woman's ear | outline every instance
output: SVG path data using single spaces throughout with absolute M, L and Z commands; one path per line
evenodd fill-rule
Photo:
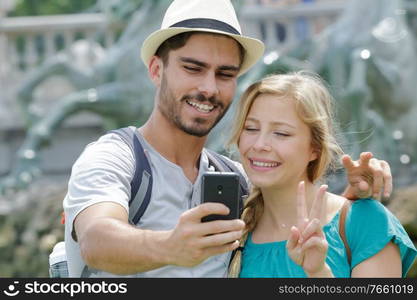
M 315 148 L 312 148 L 312 151 L 310 157 L 310 162 L 311 162 L 319 158 L 320 152 L 320 150 L 316 150 Z
M 162 75 L 163 65 L 162 59 L 157 56 L 154 55 L 151 59 L 148 66 L 148 73 L 151 80 L 154 83 L 156 87 L 159 87 L 161 82 Z

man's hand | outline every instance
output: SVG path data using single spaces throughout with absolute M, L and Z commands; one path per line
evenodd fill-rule
M 167 263 L 187 267 L 191 267 L 199 264 L 209 257 L 234 250 L 239 246 L 239 240 L 242 236 L 245 225 L 243 221 L 239 219 L 231 220 L 220 220 L 201 223 L 201 219 L 207 215 L 216 214 L 228 215 L 229 209 L 225 205 L 218 203 L 205 203 L 184 212 L 181 216 L 178 223 L 174 230 L 172 230 L 166 245 L 169 250 L 170 256 Z
M 392 176 L 389 164 L 385 161 L 374 158 L 372 152 L 362 152 L 359 161 L 353 161 L 349 155 L 344 155 L 342 158 L 342 162 L 346 170 L 348 183 L 348 186 L 343 195 L 347 198 L 353 200 L 360 198 L 366 198 L 371 197 L 380 200 L 382 191 L 384 197 L 389 197 L 392 191 Z

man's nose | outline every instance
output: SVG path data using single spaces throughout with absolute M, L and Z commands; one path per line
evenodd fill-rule
M 201 93 L 207 97 L 205 98 L 210 98 L 219 94 L 219 90 L 218 88 L 215 74 L 211 72 L 208 72 L 208 74 L 202 78 L 198 88 L 200 93 Z

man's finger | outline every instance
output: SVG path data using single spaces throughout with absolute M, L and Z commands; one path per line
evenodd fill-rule
M 209 247 L 204 249 L 205 251 L 206 257 L 210 257 L 216 255 L 232 251 L 239 247 L 239 241 L 235 240 L 237 241 L 235 241 L 231 243 L 219 246 Z
M 380 161 L 382 169 L 383 169 L 384 187 L 384 197 L 388 198 L 391 194 L 393 188 L 391 170 L 389 164 L 385 161 Z
M 187 220 L 196 222 L 200 222 L 202 218 L 208 215 L 214 214 L 225 215 L 229 214 L 229 208 L 225 205 L 220 203 L 208 202 L 199 205 L 183 213 L 181 217 L 182 220 Z
M 244 229 L 245 225 L 244 221 L 239 219 L 234 219 L 236 220 L 218 220 L 207 222 L 203 222 L 199 224 L 198 231 L 200 234 L 204 236 L 209 235 L 215 235 L 221 233 L 227 232 L 240 231 Z
M 357 194 L 359 198 L 366 198 L 371 196 L 372 195 L 371 186 L 367 181 L 363 180 L 361 180 L 358 184 Z
M 373 158 L 369 162 L 369 163 L 371 167 L 373 176 L 372 193 L 374 199 L 380 199 L 381 193 L 382 188 L 384 183 L 383 180 L 383 170 L 378 160 Z
M 355 166 L 354 162 L 349 155 L 346 154 L 342 156 L 342 163 L 345 168 L 346 169 L 348 170 L 354 168 Z
M 372 159 L 373 155 L 371 152 L 363 152 L 360 154 L 359 165 L 362 166 L 367 166 L 369 165 L 369 161 Z
M 231 243 L 241 238 L 243 233 L 243 229 L 238 231 L 231 231 L 215 234 L 208 235 L 202 238 L 200 241 L 202 241 L 198 244 L 203 248 L 213 247 L 220 246 Z

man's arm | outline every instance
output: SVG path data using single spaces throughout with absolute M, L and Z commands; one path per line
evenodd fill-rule
M 211 256 L 231 251 L 238 247 L 238 240 L 241 236 L 244 225 L 242 220 L 220 221 L 201 223 L 201 217 L 211 214 L 228 214 L 228 208 L 222 204 L 212 203 L 203 204 L 187 211 L 182 214 L 177 225 L 173 230 L 161 231 L 143 230 L 129 224 L 127 212 L 121 205 L 110 202 L 103 202 L 91 206 L 82 211 L 75 219 L 74 226 L 82 257 L 88 266 L 115 274 L 131 274 L 148 271 L 167 265 L 176 265 L 188 267 L 195 266 Z
M 347 173 L 348 185 L 342 196 L 352 200 L 355 200 L 359 198 L 363 198 L 372 197 L 380 200 L 382 191 L 384 197 L 389 197 L 392 191 L 392 176 L 389 164 L 385 161 L 373 158 L 373 154 L 370 152 L 362 152 L 359 161 L 353 161 L 349 155 L 345 155 L 342 157 L 342 161 Z

